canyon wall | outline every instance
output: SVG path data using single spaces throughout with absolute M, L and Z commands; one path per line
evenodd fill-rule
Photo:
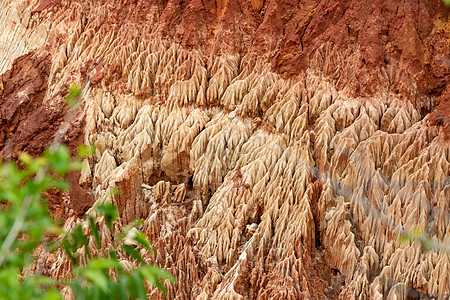
M 37 0 L 0 1 L 0 156 L 14 158 L 20 150 L 38 155 L 49 144 L 68 111 L 63 97 L 72 81 L 83 87 L 82 106 L 63 141 L 74 153 L 78 144 L 96 145 L 95 157 L 83 160 L 83 171 L 70 173 L 71 192 L 51 192 L 48 197 L 53 216 L 64 219 L 69 230 L 99 203 L 112 202 L 120 208 L 121 218 L 114 227 L 117 232 L 136 217 L 144 220 L 142 227 L 158 254 L 142 253 L 147 261 L 164 267 L 176 277 L 177 285 L 169 287 L 169 299 L 433 299 L 448 299 L 450 290 L 450 10 L 440 0 L 410 1 L 348 0 L 344 1 L 234 0 L 109 0 L 97 1 Z M 37 270 L 55 278 L 65 278 L 71 265 L 62 252 L 40 254 Z M 418 242 L 401 242 L 401 235 L 419 229 L 431 240 L 431 250 Z M 92 253 L 105 253 L 113 233 L 103 226 L 103 249 L 97 249 L 91 240 Z M 156 289 L 148 289 L 150 299 L 163 299 Z M 131 268 L 137 263 L 123 257 L 122 264 Z

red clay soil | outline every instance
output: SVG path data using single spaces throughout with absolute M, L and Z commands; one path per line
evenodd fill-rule
M 430 115 L 430 123 L 433 125 L 443 126 L 446 140 L 450 140 L 450 85 L 448 85 L 446 90 L 441 96 L 438 104 L 436 108 Z
M 368 84 L 361 86 L 355 85 L 354 94 L 366 96 L 376 92 L 378 81 L 375 72 L 390 63 L 398 64 L 400 78 L 389 78 L 392 92 L 406 92 L 401 82 L 411 79 L 417 82 L 420 93 L 427 94 L 433 92 L 440 93 L 448 80 L 450 65 L 444 59 L 450 54 L 448 28 L 442 28 L 435 23 L 438 19 L 447 20 L 449 11 L 441 1 L 374 1 L 370 0 L 354 1 L 334 1 L 301 1 L 285 22 L 280 17 L 284 9 L 282 5 L 274 5 L 265 13 L 275 16 L 265 20 L 259 29 L 262 36 L 266 28 L 283 28 L 279 50 L 271 62 L 275 70 L 288 75 L 296 74 L 308 65 L 309 56 L 322 45 L 328 42 L 335 47 L 345 50 L 349 45 L 354 46 L 353 50 L 359 51 L 358 67 L 349 81 L 358 81 L 362 75 L 369 76 Z M 338 74 L 330 74 L 339 78 Z
M 371 96 L 378 93 L 383 96 L 389 91 L 414 103 L 423 116 L 434 108 L 435 101 L 445 89 L 450 77 L 450 30 L 448 21 L 450 9 L 440 0 L 423 1 L 339 0 L 266 0 L 222 0 L 218 1 L 184 0 L 148 1 L 138 0 L 112 1 L 107 15 L 99 16 L 95 26 L 105 28 L 116 26 L 129 28 L 130 34 L 142 37 L 163 38 L 179 43 L 184 47 L 200 49 L 204 54 L 237 53 L 243 54 L 250 53 L 267 59 L 273 70 L 287 78 L 300 74 L 313 63 L 319 48 L 326 62 L 321 67 L 326 75 L 333 79 L 339 89 L 345 89 L 350 97 Z M 51 17 L 50 11 L 70 8 L 71 1 L 44 0 L 35 10 L 42 18 Z M 98 82 L 104 75 L 99 73 L 93 81 Z M 91 5 L 80 1 L 87 9 Z
M 5 157 L 16 156 L 19 151 L 26 151 L 35 155 L 42 152 L 44 145 L 49 144 L 57 128 L 55 122 L 49 122 L 56 116 L 52 116 L 55 112 L 42 105 L 47 85 L 47 79 L 51 63 L 50 54 L 47 50 L 38 53 L 32 52 L 16 59 L 11 69 L 4 73 L 0 78 L 0 156 Z
M 409 97 L 413 96 L 420 107 L 420 97 L 432 95 L 440 96 L 450 76 L 450 30 L 448 26 L 449 9 L 440 0 L 426 1 L 382 1 L 362 0 L 355 1 L 321 0 L 293 1 L 289 0 L 249 1 L 192 1 L 188 4 L 179 0 L 167 2 L 159 22 L 160 32 L 172 38 L 187 47 L 199 47 L 206 51 L 223 52 L 228 50 L 245 54 L 248 50 L 267 57 L 275 71 L 289 77 L 299 74 L 308 67 L 315 51 L 327 44 L 335 52 L 353 51 L 358 53 L 356 64 L 350 74 L 344 74 L 345 68 L 331 67 L 326 74 L 338 81 L 338 87 L 344 88 L 348 85 L 353 96 L 370 96 L 376 93 L 380 86 L 387 86 L 388 91 Z M 396 72 L 387 69 L 387 65 L 396 66 Z M 379 75 L 386 72 L 387 77 Z
M 19 152 L 24 151 L 34 156 L 42 154 L 43 150 L 50 145 L 56 132 L 63 121 L 65 109 L 65 99 L 60 95 L 50 101 L 44 101 L 44 97 L 47 87 L 47 81 L 51 63 L 51 55 L 47 50 L 31 52 L 16 59 L 13 64 L 11 69 L 0 76 L 0 157 L 16 159 Z M 78 185 L 79 172 L 71 172 L 67 178 L 71 186 L 70 193 L 70 202 L 69 206 L 81 215 L 89 208 L 94 200 Z M 62 142 L 67 145 L 74 155 L 76 152 L 77 146 L 83 142 L 84 134 L 84 116 L 79 116 L 74 122 Z M 50 191 L 46 195 L 49 200 L 49 205 L 53 215 L 62 218 L 64 209 L 62 192 Z

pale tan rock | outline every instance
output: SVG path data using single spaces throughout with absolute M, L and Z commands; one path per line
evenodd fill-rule
M 0 74 L 9 68 L 15 58 L 47 43 L 52 55 L 44 101 L 50 101 L 73 80 L 84 86 L 85 144 L 96 146 L 95 158 L 84 160 L 79 183 L 90 188 L 98 200 L 94 206 L 107 202 L 118 204 L 121 216 L 111 232 L 93 208 L 87 212 L 101 224 L 102 249 L 97 249 L 92 239 L 89 243 L 93 255 L 101 255 L 122 227 L 136 217 L 144 219 L 142 229 L 158 253 L 141 252 L 147 262 L 161 265 L 177 278 L 177 286 L 167 285 L 169 299 L 324 299 L 332 294 L 341 299 L 405 299 L 410 288 L 443 300 L 449 293 L 449 254 L 440 246 L 448 245 L 450 230 L 450 150 L 440 126 L 434 126 L 412 102 L 399 99 L 380 84 L 382 91 L 373 96 L 357 98 L 350 96 L 361 52 L 351 46 L 343 53 L 327 42 L 311 56 L 306 71 L 289 79 L 273 72 L 266 59 L 250 52 L 245 55 L 214 50 L 207 54 L 161 37 L 161 32 L 168 30 L 176 37 L 182 25 L 167 29 L 158 21 L 162 13 L 156 4 L 150 2 L 145 24 L 129 22 L 108 26 L 108 18 L 123 1 L 102 4 L 85 1 L 60 1 L 65 10 L 55 9 L 45 18 L 31 17 L 31 11 L 39 4 L 35 1 L 0 1 L 0 21 L 8 26 L 1 28 Z M 68 278 L 72 265 L 60 250 L 48 259 L 47 272 L 54 278 Z M 401 233 L 411 231 L 420 226 L 437 246 L 425 253 L 418 242 L 400 243 Z M 374 75 L 386 85 L 400 75 L 390 65 Z M 121 264 L 131 271 L 138 264 L 121 253 Z M 337 289 L 328 282 L 332 267 L 341 279 Z M 65 225 L 69 231 L 80 221 L 86 227 L 86 222 L 73 217 Z M 151 299 L 164 299 L 155 288 L 149 287 L 148 294 Z M 79 250 L 77 254 L 87 263 L 86 251 Z M 63 288 L 64 297 L 71 300 L 71 290 Z M 98 71 L 104 78 L 91 84 Z M 118 196 L 109 194 L 115 188 L 122 190 Z M 220 26 L 216 29 L 221 34 L 226 31 Z

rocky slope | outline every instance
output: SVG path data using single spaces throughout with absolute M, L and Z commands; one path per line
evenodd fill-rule
M 70 174 L 71 193 L 49 195 L 54 216 L 66 218 L 66 227 L 71 228 L 94 203 L 111 201 L 119 206 L 122 217 L 115 230 L 137 217 L 145 220 L 143 228 L 159 254 L 145 254 L 147 260 L 161 265 L 177 277 L 178 285 L 169 288 L 169 298 L 187 299 L 448 299 L 450 288 L 450 151 L 450 10 L 437 0 L 423 1 L 317 1 L 249 0 L 202 1 L 78 0 L 10 1 L 0 0 L 0 155 L 11 158 L 23 150 L 38 154 L 49 142 L 65 118 L 64 94 L 69 83 L 75 82 L 83 86 L 83 105 L 64 140 L 73 151 L 80 142 L 97 146 L 96 157 L 85 160 L 83 172 Z M 55 278 L 65 277 L 71 263 L 61 254 L 41 256 L 39 268 Z M 424 251 L 419 243 L 401 243 L 399 236 L 420 226 L 434 242 L 432 251 Z M 104 249 L 96 249 L 92 241 L 93 252 L 104 251 L 112 233 L 104 226 Z M 155 290 L 149 290 L 150 299 L 163 297 Z M 117 187 L 122 192 L 115 197 L 110 192 Z M 122 262 L 131 267 L 135 261 Z

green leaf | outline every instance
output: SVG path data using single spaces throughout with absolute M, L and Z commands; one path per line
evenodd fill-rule
M 411 234 L 414 237 L 418 237 L 422 235 L 423 235 L 424 230 L 423 229 L 423 228 L 419 226 L 415 226 L 412 231 Z
M 69 190 L 70 188 L 70 186 L 68 182 L 63 180 L 57 180 L 55 181 L 54 182 L 54 187 L 61 190 Z
M 109 287 L 108 280 L 104 274 L 98 271 L 89 269 L 83 269 L 81 275 L 85 277 L 88 281 L 92 282 L 95 286 L 99 287 L 105 294 L 109 293 Z
M 171 274 L 157 266 L 153 266 L 155 265 L 151 266 L 143 267 L 143 272 L 147 272 L 148 275 L 149 273 L 153 274 L 157 277 L 161 277 L 161 278 L 169 280 L 169 281 L 171 284 L 175 284 L 176 283 L 174 278 Z
M 70 154 L 68 149 L 64 146 L 60 145 L 53 154 L 51 151 L 46 151 L 45 157 L 46 157 L 48 161 L 51 168 L 60 175 L 64 175 L 68 173 L 70 165 Z
M 168 280 L 171 284 L 175 284 L 175 280 L 173 276 L 167 272 L 163 270 L 157 266 L 148 266 L 140 268 L 140 271 L 143 277 L 147 280 L 154 286 L 156 286 L 165 296 L 167 293 L 167 291 L 164 285 L 161 283 L 160 278 Z
M 89 243 L 87 238 L 84 234 L 81 225 L 79 224 L 72 233 L 71 235 L 74 243 L 73 245 L 74 247 L 74 253 L 80 246 L 84 246 L 85 248 L 86 253 L 89 259 L 91 259 L 91 256 L 89 248 Z
M 88 258 L 91 258 L 90 250 L 89 249 L 89 245 L 87 237 L 83 234 L 82 226 L 79 223 L 72 232 L 67 234 L 67 235 L 63 240 L 62 244 L 63 248 L 67 254 L 74 264 L 76 264 L 76 260 L 73 254 L 82 246 L 84 246 Z
M 135 286 L 136 288 L 140 299 L 147 299 L 146 293 L 145 290 L 144 281 L 139 272 L 136 272 L 132 274 L 132 278 L 134 279 Z
M 145 262 L 140 254 L 134 247 L 127 245 L 122 245 L 122 249 L 129 255 L 131 256 L 138 261 L 144 264 L 145 264 Z
M 48 277 L 42 276 L 27 276 L 24 282 L 31 283 L 34 285 L 45 285 L 49 286 L 57 284 L 56 283 L 53 279 Z
M 119 270 L 123 269 L 119 262 L 115 259 L 101 258 L 97 258 L 92 260 L 91 260 L 88 265 L 89 268 L 95 270 L 104 270 L 115 269 Z
M 95 145 L 92 145 L 88 146 L 83 144 L 78 147 L 78 156 L 82 158 L 84 158 L 91 157 L 95 155 L 96 148 Z
M 68 105 L 70 106 L 74 105 L 76 99 L 80 96 L 81 92 L 81 89 L 77 84 L 73 83 L 69 86 L 68 91 L 68 92 L 65 98 L 66 98 Z
M 52 289 L 45 292 L 45 295 L 43 299 L 48 300 L 58 300 L 62 299 L 62 297 L 59 291 L 55 289 Z
M 128 275 L 124 275 L 119 278 L 119 287 L 120 295 L 121 299 L 126 300 L 128 299 L 127 294 L 128 294 L 127 290 L 128 291 L 129 282 L 130 282 Z
M 90 215 L 88 219 L 91 232 L 95 239 L 97 248 L 100 249 L 101 247 L 101 243 L 99 231 L 97 227 L 97 224 L 95 224 L 94 218 L 91 216 Z
M 117 253 L 116 254 L 116 249 L 109 249 L 108 252 L 110 258 L 113 259 L 118 260 Z
M 57 235 L 65 233 L 64 232 L 64 230 L 58 226 L 52 223 L 49 224 L 49 225 L 45 227 L 47 233 L 53 234 Z
M 70 170 L 81 170 L 83 166 L 81 162 L 77 161 L 73 162 L 70 162 L 69 166 Z
M 135 235 L 133 239 L 135 241 L 144 248 L 153 252 L 154 253 L 155 253 L 154 249 L 151 246 L 147 238 L 141 231 L 137 230 L 135 231 Z
M 114 188 L 110 190 L 109 195 L 111 197 L 115 196 L 119 194 L 120 194 L 120 190 L 118 188 Z
M 411 236 L 405 233 L 401 233 L 399 238 L 400 242 L 404 243 L 408 243 L 412 241 L 412 240 Z
M 151 272 L 146 272 L 145 273 L 146 269 L 141 269 L 143 270 L 140 270 L 142 275 L 150 284 L 156 287 L 165 295 L 167 294 L 167 291 L 165 287 L 160 281 L 156 275 Z
M 109 229 L 112 230 L 112 228 L 113 222 L 117 220 L 119 216 L 117 208 L 113 204 L 109 203 L 105 203 L 105 204 L 100 205 L 96 208 L 100 215 L 105 216 L 106 222 Z
M 74 256 L 73 257 L 73 252 L 74 252 L 72 248 L 72 244 L 66 239 L 64 239 L 62 243 L 62 246 L 66 254 L 71 260 L 74 265 L 76 264 L 76 260 Z
M 33 163 L 33 159 L 28 153 L 22 152 L 21 151 L 18 155 L 19 160 L 25 165 L 27 166 L 31 165 L 32 161 Z

